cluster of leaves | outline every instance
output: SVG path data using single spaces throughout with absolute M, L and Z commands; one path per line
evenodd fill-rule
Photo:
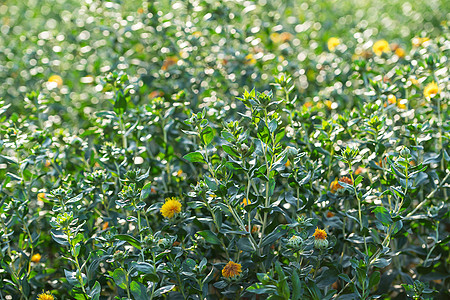
M 109 1 L 88 1 L 74 12 L 61 9 L 61 19 L 72 24 L 58 37 L 54 22 L 48 21 L 37 42 L 19 34 L 21 28 L 4 24 L 1 31 L 17 33 L 17 49 L 35 57 L 18 60 L 11 48 L 0 54 L 5 67 L 0 68 L 8 86 L 0 107 L 0 298 L 33 299 L 46 290 L 59 299 L 262 299 L 448 299 L 450 282 L 449 144 L 450 132 L 448 86 L 448 31 L 439 27 L 440 13 L 429 14 L 424 3 L 421 15 L 398 3 L 408 14 L 428 21 L 423 32 L 437 34 L 436 39 L 422 39 L 413 47 L 405 46 L 405 54 L 387 51 L 377 56 L 371 48 L 377 26 L 386 26 L 367 14 L 380 15 L 382 10 L 362 1 L 363 12 L 355 20 L 337 19 L 341 25 L 331 31 L 323 3 L 284 4 L 270 11 L 260 3 L 201 1 L 144 2 L 143 7 L 135 8 Z M 67 46 L 63 53 L 87 68 L 73 73 L 70 59 L 46 57 L 49 53 L 34 51 L 43 37 L 58 57 L 58 47 Z M 40 63 L 60 61 L 60 79 L 44 83 L 41 93 L 32 91 L 51 73 L 39 72 Z M 415 32 L 396 35 L 402 25 L 383 36 L 406 44 Z M 160 211 L 167 198 L 180 202 L 166 217 Z M 342 35 L 337 49 L 325 49 L 329 35 Z M 222 270 L 230 261 L 239 265 L 231 276 Z M 351 1 L 343 1 L 342 13 L 352 8 Z M 120 8 L 135 10 L 128 15 L 119 14 Z M 105 65 L 114 71 L 102 76 Z M 18 70 L 22 77 L 14 86 Z M 304 37 L 308 44 L 296 44 Z M 46 12 L 46 1 L 39 11 Z

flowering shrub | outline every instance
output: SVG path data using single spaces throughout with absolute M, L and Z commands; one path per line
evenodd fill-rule
M 438 9 L 430 15 L 423 0 L 417 2 L 424 9 L 412 12 L 412 5 L 398 4 L 408 16 L 413 13 L 428 22 L 422 34 L 415 35 L 416 23 L 404 27 L 394 18 L 399 30 L 378 31 L 379 21 L 369 16 L 383 13 L 381 8 L 363 0 L 360 4 L 362 18 L 350 32 L 343 16 L 334 30 L 321 15 L 332 16 L 331 8 L 313 1 L 292 5 L 301 15 L 297 16 L 284 4 L 203 1 L 145 1 L 138 6 L 91 0 L 82 3 L 67 1 L 72 13 L 57 3 L 51 13 L 45 0 L 39 10 L 51 16 L 36 36 L 28 35 L 29 24 L 15 25 L 21 3 L 0 6 L 0 14 L 10 11 L 12 20 L 4 18 L 2 32 L 12 32 L 10 47 L 0 54 L 3 99 L 0 103 L 0 299 L 9 299 L 367 299 L 448 299 L 450 284 L 449 142 L 448 51 L 450 43 L 444 14 Z M 344 1 L 337 12 L 343 14 L 355 8 L 350 1 Z M 33 16 L 34 2 L 29 1 L 25 15 Z M 42 45 L 53 50 L 38 51 Z

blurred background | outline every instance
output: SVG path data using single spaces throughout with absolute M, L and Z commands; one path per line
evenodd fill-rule
M 35 0 L 7 0 L 0 4 L 0 97 L 20 111 L 26 94 L 37 89 L 45 99 L 51 99 L 53 112 L 67 121 L 87 122 L 86 116 L 110 103 L 103 102 L 107 94 L 102 94 L 102 78 L 110 71 L 126 71 L 140 91 L 133 101 L 138 104 L 156 96 L 167 96 L 183 90 L 193 107 L 209 106 L 219 110 L 247 88 L 267 89 L 275 74 L 283 71 L 293 76 L 301 99 L 312 99 L 322 90 L 331 87 L 336 99 L 346 102 L 352 97 L 342 87 L 351 72 L 348 61 L 373 55 L 369 51 L 376 40 L 384 39 L 408 53 L 421 38 L 432 38 L 446 33 L 449 17 L 448 0 L 386 1 L 349 0 L 305 1 L 219 1 L 213 0 L 163 1 Z M 339 57 L 331 57 L 327 42 L 331 36 L 339 39 Z M 57 117 L 53 121 L 57 123 L 63 121 Z M 327 73 L 327 65 L 334 71 Z

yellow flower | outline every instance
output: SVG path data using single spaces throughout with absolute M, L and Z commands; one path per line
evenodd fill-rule
M 396 99 L 395 95 L 390 94 L 387 98 L 389 104 L 394 104 L 396 103 Z
M 41 259 L 41 255 L 38 253 L 34 254 L 31 258 L 31 261 L 35 263 L 39 263 Z
M 176 213 L 180 213 L 182 205 L 181 204 L 176 198 L 166 198 L 166 202 L 164 204 L 161 208 L 160 211 L 163 216 L 167 218 L 173 218 Z
M 335 37 L 332 37 L 328 39 L 327 44 L 328 48 L 330 51 L 334 51 L 336 47 L 340 44 L 340 40 L 339 39 Z
M 270 38 L 272 41 L 272 42 L 276 43 L 280 43 L 281 41 L 281 37 L 279 33 L 275 32 L 270 34 Z
M 249 64 L 252 65 L 256 63 L 256 59 L 254 58 L 253 54 L 249 54 L 245 56 L 245 64 Z
M 411 82 L 411 84 L 418 86 L 420 84 L 418 80 L 416 78 L 412 77 L 410 79 L 409 77 L 409 81 Z
M 407 99 L 400 99 L 398 102 L 397 106 L 399 106 L 397 107 L 401 109 L 405 109 L 407 108 L 406 103 L 407 105 Z
M 38 201 L 41 201 L 42 202 L 46 197 L 45 193 L 41 193 L 43 192 L 39 193 L 38 192 L 37 197 Z
M 316 227 L 315 233 L 313 235 L 316 240 L 325 240 L 327 238 L 327 234 L 324 230 L 317 228 Z
M 226 278 L 232 278 L 239 275 L 241 272 L 242 274 L 241 265 L 232 261 L 229 261 L 222 270 L 222 275 Z
M 49 292 L 48 291 L 46 292 L 38 295 L 38 296 L 37 300 L 53 300 L 55 299 L 53 295 Z
M 251 201 L 248 199 L 244 198 L 241 203 L 242 206 L 245 206 L 251 204 Z
M 421 38 L 420 37 L 416 37 L 412 39 L 412 44 L 414 47 L 418 47 L 421 46 L 428 41 L 429 41 L 429 38 L 425 37 Z
M 434 81 L 428 84 L 427 84 L 424 90 L 424 95 L 426 98 L 433 97 L 440 92 L 440 90 L 437 84 Z
M 61 77 L 58 75 L 53 75 L 49 77 L 48 82 L 51 83 L 57 83 L 55 84 L 59 87 L 63 85 L 63 81 Z
M 389 43 L 385 40 L 380 40 L 376 42 L 375 42 L 372 49 L 373 49 L 373 51 L 376 55 L 381 56 L 383 52 L 390 52 L 390 48 Z
M 403 58 L 405 55 L 405 50 L 402 48 L 398 47 L 395 51 L 395 53 L 399 58 Z
M 287 160 L 286 164 L 285 162 L 285 167 L 289 167 L 291 164 L 290 160 Z

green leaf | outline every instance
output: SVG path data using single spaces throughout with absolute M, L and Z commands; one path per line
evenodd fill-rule
M 222 145 L 222 149 L 228 154 L 236 158 L 239 158 L 239 153 L 236 151 L 231 147 L 227 145 Z
M 140 200 L 144 200 L 148 198 L 150 196 L 151 192 L 152 185 L 151 183 L 147 183 L 142 189 L 141 191 Z
M 123 234 L 118 234 L 114 236 L 116 237 L 115 238 L 120 240 L 128 242 L 130 244 L 138 249 L 141 249 L 141 245 L 139 241 L 135 238 L 129 235 Z
M 126 283 L 127 281 L 126 276 L 128 276 L 125 271 L 121 268 L 117 268 L 119 269 L 114 270 L 113 275 L 113 279 L 117 286 L 123 289 L 126 289 L 127 287 Z
M 148 294 L 147 293 L 147 288 L 141 283 L 134 281 L 132 281 L 130 285 L 130 289 L 132 294 L 136 300 L 148 300 L 149 298 Z
M 272 285 L 264 285 L 257 283 L 254 284 L 246 289 L 249 292 L 256 294 L 274 294 L 275 290 L 276 292 L 276 287 Z
M 94 300 L 98 300 L 101 292 L 101 286 L 99 282 L 97 280 L 92 288 L 89 294 L 89 296 Z
M 126 111 L 127 105 L 127 101 L 125 96 L 122 91 L 119 91 L 117 94 L 116 99 L 114 105 L 114 111 L 120 114 L 122 114 Z
M 133 263 L 133 267 L 138 271 L 147 274 L 154 274 L 155 272 L 154 266 L 149 263 L 145 262 L 138 262 L 134 264 Z
M 196 151 L 197 152 L 192 152 L 187 154 L 183 156 L 183 158 L 191 162 L 197 162 L 206 163 L 206 162 L 203 156 L 200 152 Z
M 176 286 L 174 285 L 166 285 L 168 286 L 164 286 L 155 291 L 154 296 L 157 297 L 170 291 Z
M 380 221 L 383 225 L 387 226 L 391 224 L 392 223 L 392 219 L 389 212 L 385 207 L 379 206 L 372 210 L 375 214 L 375 216 L 379 222 Z
M 202 231 L 198 232 L 206 241 L 207 242 L 210 244 L 216 245 L 220 245 L 221 243 L 219 239 L 216 235 L 216 234 L 209 230 L 204 230 L 206 231 Z
M 200 134 L 200 136 L 202 140 L 205 145 L 209 145 L 211 143 L 215 136 L 214 130 L 210 127 L 205 127 Z
M 372 273 L 369 279 L 369 288 L 371 289 L 375 287 L 379 283 L 381 276 L 379 271 L 376 271 Z
M 293 287 L 292 294 L 292 300 L 300 300 L 303 295 L 303 289 L 302 284 L 299 278 L 298 274 L 296 270 L 295 269 L 292 275 L 292 289 Z

